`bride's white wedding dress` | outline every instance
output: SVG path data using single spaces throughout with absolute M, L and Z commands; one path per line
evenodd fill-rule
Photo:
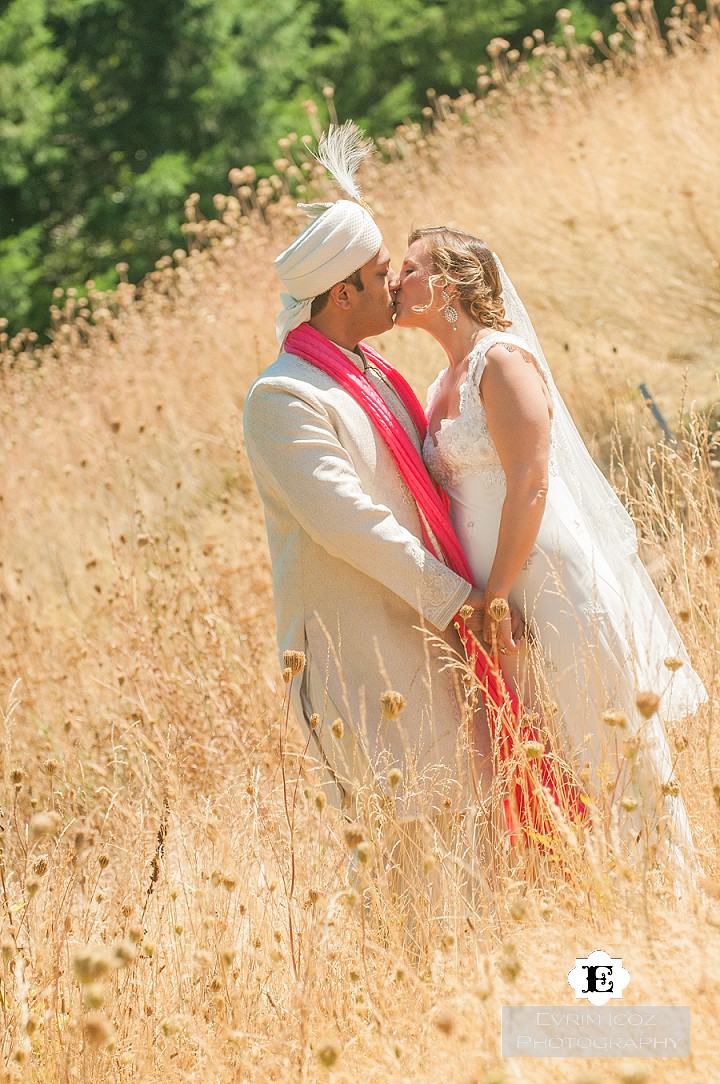
M 618 825 L 619 835 L 627 840 L 642 836 L 651 853 L 684 865 L 693 852 L 686 812 L 673 775 L 673 759 L 664 724 L 692 713 L 707 697 L 669 616 L 638 557 L 634 532 L 625 511 L 603 481 L 593 476 L 590 483 L 583 472 L 595 471 L 542 360 L 537 364 L 550 389 L 553 406 L 547 504 L 536 542 L 510 596 L 536 638 L 522 665 L 520 696 L 530 708 L 534 695 L 554 701 L 558 708 L 555 722 L 564 755 L 576 766 L 597 808 Z M 497 342 L 520 348 L 538 357 L 538 346 L 510 334 L 492 332 L 477 343 L 469 357 L 467 377 L 460 390 L 459 416 L 443 420 L 434 438 L 427 432 L 423 452 L 430 473 L 449 495 L 452 521 L 478 585 L 486 583 L 494 558 L 505 491 L 505 475 L 490 434 L 479 388 L 489 351 Z M 649 690 L 661 697 L 659 711 L 646 720 L 636 706 L 637 694 Z M 627 726 L 609 726 L 601 716 L 609 710 L 624 714 Z M 443 379 L 442 372 L 428 392 L 428 417 Z M 587 491 L 591 489 L 595 505 L 588 508 Z M 509 676 L 513 663 L 502 662 Z

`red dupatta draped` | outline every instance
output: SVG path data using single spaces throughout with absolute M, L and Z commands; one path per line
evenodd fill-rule
M 537 742 L 543 740 L 534 721 L 520 716 L 520 706 L 514 692 L 507 687 L 500 666 L 476 639 L 459 614 L 453 619 L 484 695 L 488 719 L 506 777 L 505 817 L 512 837 L 524 836 L 545 845 L 558 833 L 547 799 L 576 821 L 585 818 L 585 804 L 566 767 L 560 765 L 548 751 L 538 756 Z M 306 322 L 289 333 L 283 348 L 321 369 L 355 398 L 387 445 L 414 500 L 421 520 L 424 544 L 428 551 L 468 582 L 473 583 L 472 574 L 449 518 L 447 497 L 430 479 L 421 456 L 406 431 L 367 376 L 350 361 L 341 349 Z M 418 400 L 405 378 L 373 349 L 361 343 L 363 353 L 391 384 L 416 426 L 422 444 L 427 430 L 427 420 Z M 530 752 L 536 768 L 529 769 Z

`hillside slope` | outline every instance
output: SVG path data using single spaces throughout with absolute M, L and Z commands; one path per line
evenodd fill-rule
M 263 227 L 255 218 L 218 231 L 218 240 L 158 271 L 138 301 L 129 285 L 112 302 L 97 298 L 95 324 L 67 315 L 39 368 L 17 342 L 0 375 L 3 455 L 0 482 L 2 522 L 0 697 L 5 717 L 3 752 L 4 864 L 5 1058 L 16 1052 L 16 1079 L 76 1079 L 81 1057 L 85 1080 L 258 1080 L 321 1079 L 313 1053 L 332 1029 L 348 1072 L 370 1080 L 504 1079 L 495 1053 L 497 1004 L 564 998 L 568 922 L 579 946 L 611 937 L 631 956 L 637 1001 L 671 998 L 693 1006 L 697 1050 L 682 1080 L 713 1080 L 713 1019 L 720 989 L 705 961 L 720 950 L 718 922 L 706 900 L 678 914 L 602 879 L 578 892 L 561 883 L 550 903 L 538 888 L 518 934 L 538 947 L 541 960 L 523 957 L 523 978 L 515 987 L 506 912 L 487 911 L 479 938 L 443 942 L 425 972 L 398 979 L 399 934 L 391 924 L 381 945 L 337 898 L 343 861 L 336 825 L 309 803 L 298 816 L 300 939 L 305 970 L 293 970 L 288 928 L 287 831 L 282 812 L 283 743 L 283 686 L 275 657 L 270 576 L 261 512 L 244 454 L 240 415 L 249 383 L 276 354 L 273 326 L 279 300 L 272 259 L 303 222 L 286 201 Z M 573 414 L 605 463 L 616 409 L 626 430 L 654 432 L 634 389 L 645 380 L 674 425 L 682 402 L 708 407 L 716 400 L 720 344 L 720 51 L 714 38 L 706 48 L 689 48 L 541 108 L 521 98 L 498 121 L 461 103 L 428 139 L 413 130 L 397 136 L 395 154 L 369 168 L 365 189 L 398 266 L 410 225 L 449 222 L 478 233 L 495 247 L 525 300 Z M 684 616 L 688 644 L 714 694 L 718 598 L 713 550 L 718 506 L 703 457 L 680 466 L 666 491 L 648 493 L 645 524 L 669 606 Z M 708 873 L 717 876 L 717 725 L 712 714 L 690 738 L 692 758 L 679 766 Z M 139 942 L 137 963 L 107 980 L 102 1020 L 69 965 L 80 946 Z M 378 342 L 422 394 L 443 359 L 426 340 L 398 330 Z M 538 1064 L 532 1074 L 507 1079 L 576 1080 L 573 1067 Z M 40 809 L 59 813 L 59 835 L 27 827 Z M 97 1053 L 91 1044 L 109 1020 L 116 1039 Z M 671 1066 L 655 1064 L 652 1080 L 678 1080 Z M 434 1030 L 428 1022 L 436 1010 L 453 1014 Z M 663 936 L 668 950 L 659 962 L 652 945 Z M 672 501 L 684 485 L 682 517 Z M 521 891 L 510 873 L 508 899 Z

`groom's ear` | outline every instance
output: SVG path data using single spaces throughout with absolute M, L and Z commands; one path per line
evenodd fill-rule
M 349 309 L 351 306 L 350 294 L 347 282 L 342 281 L 330 288 L 329 295 L 329 300 L 339 308 L 345 310 Z

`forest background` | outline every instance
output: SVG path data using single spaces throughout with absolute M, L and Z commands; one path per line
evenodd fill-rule
M 53 289 L 83 286 L 91 278 L 100 290 L 116 286 L 118 261 L 126 265 L 130 281 L 138 281 L 160 257 L 182 244 L 183 204 L 190 191 L 199 193 L 200 209 L 211 215 L 213 194 L 226 188 L 228 170 L 251 162 L 261 176 L 272 172 L 280 138 L 293 130 L 301 137 L 311 132 L 308 102 L 322 98 L 323 88 L 334 88 L 340 118 L 353 117 L 375 137 L 390 133 L 398 122 L 421 119 L 428 87 L 440 94 L 474 91 L 487 46 L 498 35 L 519 49 L 536 27 L 561 41 L 554 0 L 293 0 L 126 0 L 0 0 L 0 315 L 8 318 L 10 335 L 23 327 L 45 331 Z M 580 42 L 599 29 L 606 33 L 616 25 L 611 5 L 597 0 L 574 0 L 568 6 Z M 654 5 L 661 24 L 671 9 L 671 1 Z

